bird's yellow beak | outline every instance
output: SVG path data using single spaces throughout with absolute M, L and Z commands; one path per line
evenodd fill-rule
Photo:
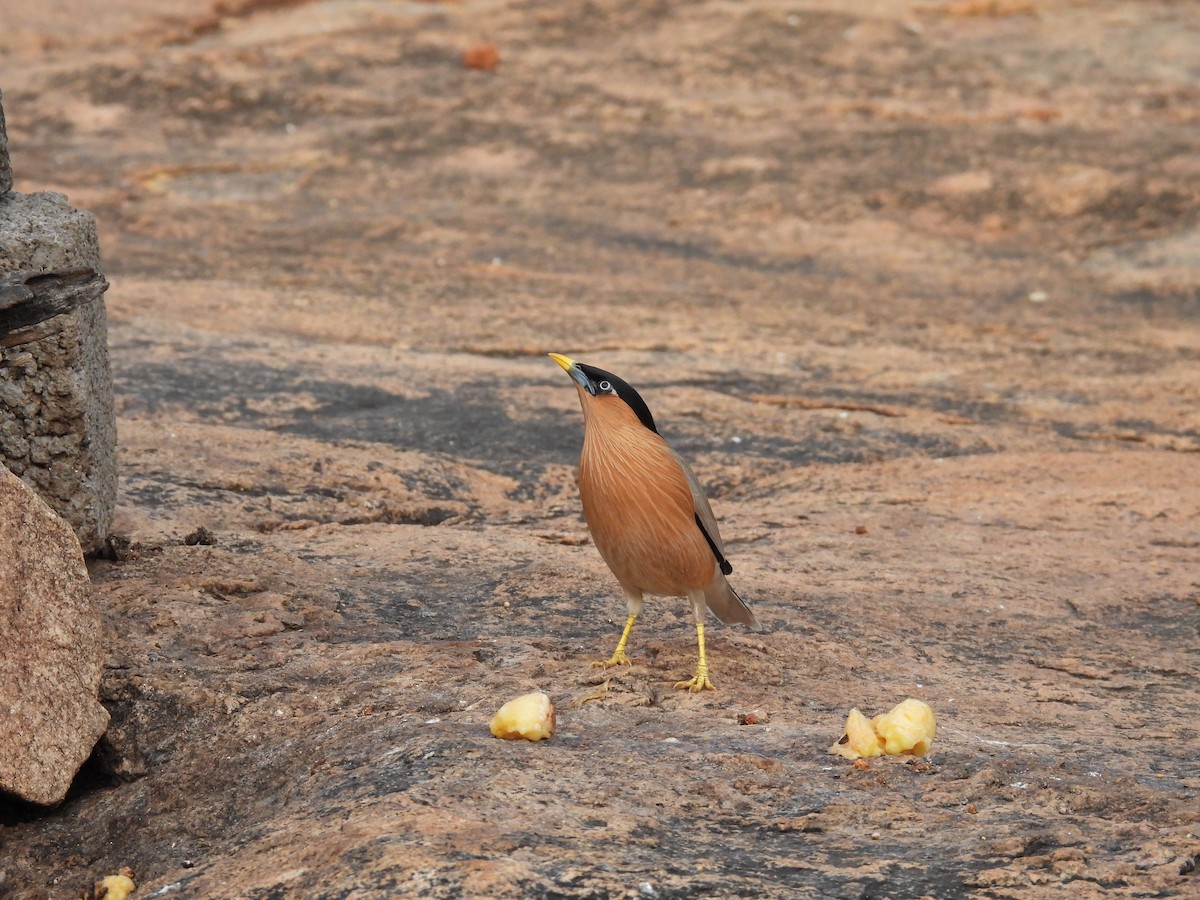
M 549 352 L 550 357 L 563 368 L 577 385 L 589 394 L 594 396 L 596 392 L 588 377 L 574 360 L 564 355 Z
M 554 353 L 549 353 L 548 355 L 565 370 L 569 372 L 575 364 L 575 361 L 565 355 Z

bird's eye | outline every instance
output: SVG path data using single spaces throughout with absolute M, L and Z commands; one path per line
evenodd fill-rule
M 600 391 L 607 392 L 611 390 L 612 386 L 610 382 L 606 380 L 599 382 L 598 387 Z

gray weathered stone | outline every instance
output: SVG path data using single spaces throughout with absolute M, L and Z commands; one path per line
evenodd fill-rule
M 106 317 L 102 295 L 108 284 L 100 273 L 99 249 L 93 216 L 70 206 L 61 194 L 8 194 L 0 198 L 0 461 L 32 487 L 73 526 L 84 549 L 100 547 L 108 533 L 116 497 L 115 420 L 107 346 Z
M 62 801 L 74 776 L 108 726 L 108 714 L 98 700 L 104 649 L 101 624 L 90 599 L 90 583 L 80 546 L 70 527 L 19 479 L 0 466 L 0 647 L 0 781 L 0 789 L 32 803 L 50 805 Z
M 7 143 L 7 139 L 3 106 L 3 93 L 0 89 L 0 197 L 12 190 L 13 179 Z
M 94 217 L 90 213 L 73 208 L 63 194 L 49 192 L 38 192 L 31 194 L 12 193 L 0 199 L 0 275 L 18 271 L 31 275 L 77 272 L 84 270 L 100 272 L 100 255 Z

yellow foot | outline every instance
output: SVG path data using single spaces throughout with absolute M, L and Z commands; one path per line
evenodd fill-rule
M 707 673 L 698 672 L 693 678 L 687 681 L 683 681 L 676 683 L 675 688 L 686 690 L 692 692 L 699 692 L 705 690 L 713 691 L 715 689 L 708 676 Z
M 610 668 L 623 665 L 632 665 L 631 661 L 625 654 L 623 650 L 616 650 L 608 660 L 600 661 L 595 661 L 590 664 L 592 668 Z

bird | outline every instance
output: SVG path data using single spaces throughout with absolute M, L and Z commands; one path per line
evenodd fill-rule
M 613 655 L 592 665 L 605 668 L 632 664 L 625 652 L 631 631 L 644 606 L 644 595 L 686 596 L 690 601 L 697 634 L 698 658 L 694 676 L 674 686 L 692 692 L 713 690 L 705 646 L 705 618 L 709 610 L 724 624 L 741 623 L 758 632 L 760 626 L 753 612 L 728 582 L 732 567 L 727 559 L 715 516 L 694 471 L 660 434 L 647 404 L 634 388 L 614 374 L 554 352 L 549 355 L 573 380 L 581 403 L 584 425 L 577 480 L 584 513 L 593 542 L 623 589 L 629 615 Z

